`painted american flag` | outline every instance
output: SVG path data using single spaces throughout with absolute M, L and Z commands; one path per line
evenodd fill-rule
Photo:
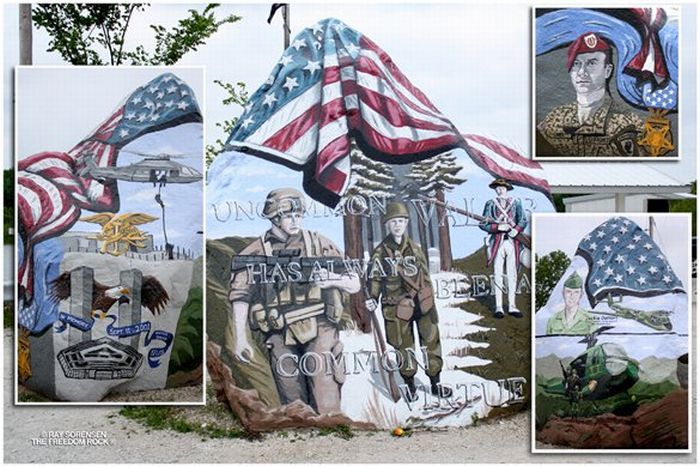
M 606 299 L 608 294 L 644 297 L 660 295 L 668 293 L 684 293 L 683 285 L 672 269 L 665 256 L 656 243 L 639 225 L 625 217 L 613 217 L 600 225 L 583 238 L 578 247 L 576 254 L 582 256 L 589 265 L 590 270 L 586 279 L 586 291 L 590 302 L 593 307 L 599 302 Z
M 463 148 L 477 164 L 495 176 L 549 194 L 549 187 L 540 166 L 495 142 L 479 137 L 465 139 L 449 120 L 405 76 L 386 53 L 367 37 L 336 19 L 326 19 L 302 31 L 284 53 L 263 85 L 253 94 L 227 140 L 227 149 L 262 157 L 304 172 L 304 188 L 311 197 L 329 206 L 335 206 L 348 187 L 351 172 L 350 151 L 352 137 L 367 156 L 391 164 L 404 164 L 430 157 L 452 149 Z
M 20 297 L 26 302 L 31 300 L 33 289 L 32 254 L 33 246 L 42 241 L 65 233 L 79 219 L 82 209 L 98 212 L 116 212 L 119 208 L 117 180 L 98 180 L 89 176 L 88 166 L 93 163 L 98 167 L 115 167 L 120 148 L 143 135 L 188 122 L 202 122 L 202 116 L 192 89 L 174 74 L 165 72 L 134 91 L 88 136 L 67 152 L 43 152 L 19 160 L 17 168 L 17 203 L 19 218 L 18 226 L 24 249 L 23 260 L 17 269 Z

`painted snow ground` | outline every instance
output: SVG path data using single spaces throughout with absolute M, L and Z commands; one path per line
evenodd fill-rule
M 510 396 L 509 392 L 501 389 L 497 383 L 455 368 L 489 365 L 492 361 L 470 356 L 470 348 L 486 347 L 490 344 L 469 341 L 469 335 L 481 331 L 489 332 L 494 329 L 473 324 L 482 317 L 459 309 L 456 305 L 474 300 L 466 297 L 456 297 L 451 292 L 447 298 L 436 297 L 443 360 L 444 364 L 441 374 L 441 382 L 450 385 L 454 392 L 452 399 L 439 399 L 431 394 L 429 380 L 421 366 L 425 364 L 418 349 L 419 341 L 414 324 L 414 335 L 419 364 L 415 380 L 420 400 L 410 403 L 401 398 L 396 404 L 391 399 L 379 373 L 372 373 L 368 368 L 357 373 L 349 371 L 342 389 L 342 412 L 354 420 L 374 423 L 379 428 L 392 428 L 398 426 L 431 427 L 463 426 L 472 424 L 476 418 L 485 418 L 493 406 L 497 406 L 506 402 Z M 358 331 L 342 331 L 340 337 L 346 353 L 375 352 L 375 346 L 372 334 L 363 334 Z M 442 272 L 431 276 L 434 281 L 448 281 L 454 293 L 455 284 L 467 277 L 458 273 Z M 385 336 L 381 311 L 377 309 L 382 336 Z M 393 374 L 398 385 L 404 383 L 397 371 Z

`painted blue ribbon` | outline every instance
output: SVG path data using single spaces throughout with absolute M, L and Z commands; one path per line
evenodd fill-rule
M 148 363 L 151 368 L 157 368 L 160 364 L 159 359 L 166 354 L 172 342 L 174 337 L 172 333 L 160 330 L 156 330 L 151 333 L 152 322 L 147 321 L 125 326 L 113 326 L 117 319 L 116 315 L 107 315 L 106 318 L 111 318 L 112 322 L 106 327 L 107 335 L 119 338 L 125 338 L 145 332 L 146 334 L 144 341 L 145 346 L 148 347 L 152 341 L 159 341 L 163 342 L 164 346 L 151 349 L 148 352 Z M 66 330 L 69 325 L 84 332 L 91 330 L 95 323 L 95 319 L 86 320 L 65 312 L 59 312 L 59 319 L 60 323 L 56 328 L 56 332 L 60 333 Z

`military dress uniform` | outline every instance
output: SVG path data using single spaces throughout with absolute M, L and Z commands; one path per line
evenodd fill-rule
M 370 297 L 381 304 L 387 342 L 399 352 L 403 362 L 399 371 L 413 393 L 415 393 L 413 379 L 417 372 L 417 366 L 412 355 L 409 359 L 408 348 L 420 354 L 415 347 L 414 332 L 414 322 L 417 326 L 420 345 L 426 347 L 428 358 L 426 373 L 430 379 L 433 392 L 437 392 L 443 362 L 438 324 L 438 315 L 426 257 L 418 245 L 405 234 L 398 245 L 392 235 L 388 235 L 373 251 L 369 265 L 370 269 L 368 276 Z M 392 203 L 388 206 L 385 222 L 394 217 L 408 217 L 407 208 L 401 203 Z M 408 257 L 415 257 L 415 267 L 406 268 L 403 260 Z M 397 263 L 396 274 L 391 274 L 386 257 Z M 384 277 L 371 267 L 380 263 L 387 272 Z M 452 392 L 447 388 L 442 388 L 443 395 Z
M 496 308 L 493 315 L 498 318 L 503 318 L 503 293 L 506 288 L 503 278 L 505 273 L 507 280 L 508 304 L 508 313 L 518 318 L 523 316 L 516 306 L 516 291 L 517 273 L 520 267 L 522 254 L 524 248 L 516 234 L 523 232 L 527 226 L 528 220 L 520 200 L 512 197 L 497 197 L 487 201 L 484 207 L 483 217 L 487 220 L 479 224 L 479 228 L 489 234 L 487 246 L 487 267 L 493 266 L 494 272 Z M 514 189 L 506 179 L 496 179 L 488 186 L 493 189 L 501 185 L 508 190 Z M 499 224 L 507 224 L 511 227 L 511 231 L 499 231 Z
M 259 276 L 250 277 L 247 269 L 231 274 L 229 302 L 245 302 L 249 304 L 249 324 L 252 330 L 263 332 L 270 355 L 272 371 L 282 405 L 299 399 L 314 408 L 319 414 L 340 412 L 341 390 L 345 377 L 343 365 L 317 369 L 317 358 L 306 358 L 306 374 L 300 370 L 299 363 L 305 354 L 312 352 L 324 359 L 324 352 L 330 352 L 338 362 L 344 346 L 339 339 L 338 324 L 343 312 L 343 301 L 342 292 L 335 288 L 320 289 L 318 285 L 312 282 L 277 281 L 265 283 Z M 317 233 L 303 229 L 297 234 L 282 238 L 271 229 L 241 251 L 240 255 L 262 255 L 270 257 L 277 251 L 287 249 L 300 249 L 300 257 L 342 257 L 340 250 L 327 238 Z M 303 196 L 293 189 L 294 195 Z
M 575 313 L 573 321 L 569 323 L 566 322 L 565 317 L 564 310 L 557 312 L 548 320 L 546 334 L 561 334 L 586 335 L 591 333 L 596 330 L 597 324 L 589 313 L 580 308 Z
M 594 332 L 597 328 L 597 324 L 591 315 L 585 310 L 578 308 L 571 322 L 567 322 L 565 316 L 565 309 L 556 313 L 547 321 L 546 334 L 561 334 L 586 335 Z M 575 270 L 564 282 L 564 288 L 575 289 L 583 289 L 583 280 Z
M 643 132 L 643 120 L 635 113 L 619 110 L 610 97 L 605 97 L 603 103 L 590 118 L 581 123 L 578 119 L 578 106 L 576 102 L 554 108 L 537 126 L 538 134 L 537 156 L 611 157 L 629 157 L 640 156 L 640 150 L 637 142 Z M 541 147 L 549 145 L 549 151 Z M 545 144 L 540 144 L 543 138 Z

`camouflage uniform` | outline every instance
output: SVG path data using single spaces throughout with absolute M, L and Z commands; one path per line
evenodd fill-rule
M 414 364 L 412 356 L 409 360 L 407 349 L 415 349 L 413 323 L 417 323 L 420 345 L 427 347 L 428 363 L 426 371 L 431 380 L 439 378 L 443 363 L 438 325 L 438 317 L 426 258 L 417 244 L 404 234 L 401 244 L 397 244 L 390 234 L 374 249 L 369 267 L 378 262 L 388 271 L 387 263 L 384 258 L 395 260 L 412 256 L 416 258 L 417 274 L 409 275 L 402 263 L 397 266 L 397 275 L 388 274 L 382 278 L 377 271 L 369 279 L 370 298 L 379 301 L 381 295 L 381 304 L 385 325 L 387 342 L 401 353 L 403 364 L 400 369 L 400 373 L 404 379 L 412 379 L 418 370 L 415 364 L 408 365 L 409 361 Z
M 631 112 L 625 112 L 617 108 L 611 98 L 605 97 L 602 105 L 589 119 L 581 124 L 578 119 L 578 106 L 576 102 L 554 108 L 537 126 L 540 135 L 555 153 L 551 154 L 542 150 L 542 144 L 538 143 L 537 156 L 607 157 L 617 157 L 640 156 L 640 150 L 637 142 L 643 132 L 643 123 L 640 117 Z
M 343 350 L 343 344 L 339 341 L 338 324 L 343 311 L 343 298 L 340 290 L 333 288 L 322 290 L 315 283 L 285 282 L 263 283 L 258 279 L 250 277 L 247 269 L 231 275 L 229 302 L 245 302 L 249 304 L 249 324 L 251 329 L 263 332 L 270 355 L 272 373 L 283 405 L 299 399 L 314 408 L 319 414 L 340 412 L 341 387 L 345 379 L 344 368 L 339 364 L 331 371 L 317 371 L 315 359 L 308 359 L 310 377 L 298 369 L 298 362 L 306 353 L 313 352 L 324 358 L 322 353 L 329 352 L 338 360 Z M 302 230 L 297 234 L 282 238 L 272 229 L 243 249 L 239 255 L 256 255 L 273 256 L 275 251 L 285 249 L 299 249 L 302 257 L 313 257 L 342 256 L 340 250 L 327 238 L 315 232 Z M 296 355 L 296 362 L 289 357 L 279 360 L 285 354 Z

